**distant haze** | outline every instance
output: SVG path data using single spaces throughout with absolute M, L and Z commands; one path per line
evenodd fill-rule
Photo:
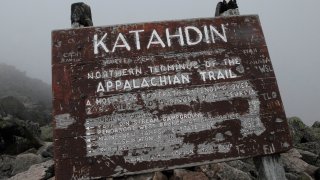
M 309 125 L 320 118 L 320 94 L 320 85 L 319 74 L 320 60 L 319 56 L 320 50 L 320 31 L 319 14 L 320 1 L 312 0 L 308 1 L 288 0 L 278 0 L 258 1 L 238 0 L 241 14 L 258 14 L 261 20 L 271 57 L 286 110 L 287 116 L 299 116 Z M 25 71 L 31 77 L 40 79 L 51 84 L 51 31 L 55 29 L 64 29 L 70 27 L 70 8 L 72 3 L 78 1 L 55 1 L 33 0 L 23 1 L 13 0 L 1 1 L 0 12 L 1 21 L 0 40 L 0 62 L 16 66 L 20 70 Z M 139 0 L 135 1 L 129 0 L 96 0 L 94 1 L 83 1 L 91 6 L 94 25 L 99 26 L 128 23 L 207 17 L 213 17 L 218 0 L 203 0 L 199 1 L 191 0 Z

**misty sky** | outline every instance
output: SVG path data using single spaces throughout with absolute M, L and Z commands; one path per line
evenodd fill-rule
M 271 58 L 277 77 L 282 97 L 288 117 L 299 116 L 310 125 L 316 120 L 320 121 L 320 94 L 319 66 L 320 68 L 320 15 L 319 11 L 320 1 L 316 0 L 301 1 L 297 0 L 238 0 L 241 14 L 259 14 L 269 49 Z M 1 21 L 0 40 L 0 61 L 15 66 L 19 69 L 26 72 L 28 76 L 40 79 L 51 84 L 51 31 L 55 29 L 64 29 L 70 27 L 70 5 L 75 1 L 57 0 L 59 1 L 39 0 L 18 1 L 14 0 L 1 1 L 0 12 Z M 100 0 L 83 1 L 91 6 L 94 25 L 98 26 L 151 21 L 183 19 L 205 17 L 213 17 L 218 0 Z

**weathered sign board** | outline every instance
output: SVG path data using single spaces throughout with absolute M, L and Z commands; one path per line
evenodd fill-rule
M 209 163 L 277 153 L 288 150 L 292 146 L 287 123 L 275 76 L 258 16 L 235 16 L 214 18 L 159 22 L 62 30 L 54 31 L 52 35 L 52 63 L 54 103 L 54 134 L 56 175 L 57 179 L 110 177 L 205 164 Z

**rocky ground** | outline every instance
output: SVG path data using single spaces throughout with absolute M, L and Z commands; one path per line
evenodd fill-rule
M 285 170 L 287 179 L 290 180 L 305 180 L 320 179 L 320 157 L 320 122 L 317 122 L 311 127 L 306 126 L 299 118 L 294 117 L 289 119 L 290 126 L 293 136 L 294 144 L 294 148 L 280 156 L 281 162 Z M 168 171 L 117 178 L 113 178 L 116 180 L 193 180 L 222 180 L 226 179 L 233 180 L 241 180 L 258 179 L 258 173 L 255 167 L 253 158 L 249 159 L 239 160 L 234 161 L 212 164 L 184 169 L 177 169 Z M 51 142 L 42 143 L 42 147 L 38 149 L 32 148 L 24 152 L 17 155 L 0 155 L 0 179 L 5 179 L 18 180 L 22 179 L 26 180 L 41 179 L 54 179 L 54 164 L 52 159 L 53 155 L 53 147 Z

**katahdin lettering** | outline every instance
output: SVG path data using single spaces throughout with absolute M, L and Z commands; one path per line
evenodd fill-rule
M 221 39 L 225 44 L 228 40 L 227 39 L 225 24 L 221 24 L 221 28 L 220 31 L 215 27 L 211 25 L 207 26 L 207 25 L 200 27 L 193 26 L 179 27 L 175 29 L 170 29 L 168 28 L 164 29 L 164 33 L 160 33 L 154 29 L 151 33 L 147 33 L 143 30 L 139 30 L 129 31 L 128 34 L 118 33 L 115 39 L 111 41 L 107 41 L 107 37 L 111 35 L 106 31 L 101 37 L 96 34 L 93 37 L 93 42 L 94 54 L 98 54 L 102 52 L 108 53 L 112 53 L 119 49 L 124 49 L 128 51 L 134 50 L 140 50 L 143 45 L 148 49 L 161 46 L 162 48 L 171 47 L 173 43 L 171 39 L 177 39 L 180 46 L 192 46 L 197 45 L 201 43 L 208 43 L 206 44 L 216 43 L 216 39 Z M 143 44 L 140 40 L 142 36 L 148 36 L 148 44 Z M 135 44 L 130 44 L 126 38 L 130 36 L 134 37 Z M 191 38 L 191 33 L 196 34 L 196 39 Z M 160 34 L 165 34 L 165 37 L 161 37 Z

